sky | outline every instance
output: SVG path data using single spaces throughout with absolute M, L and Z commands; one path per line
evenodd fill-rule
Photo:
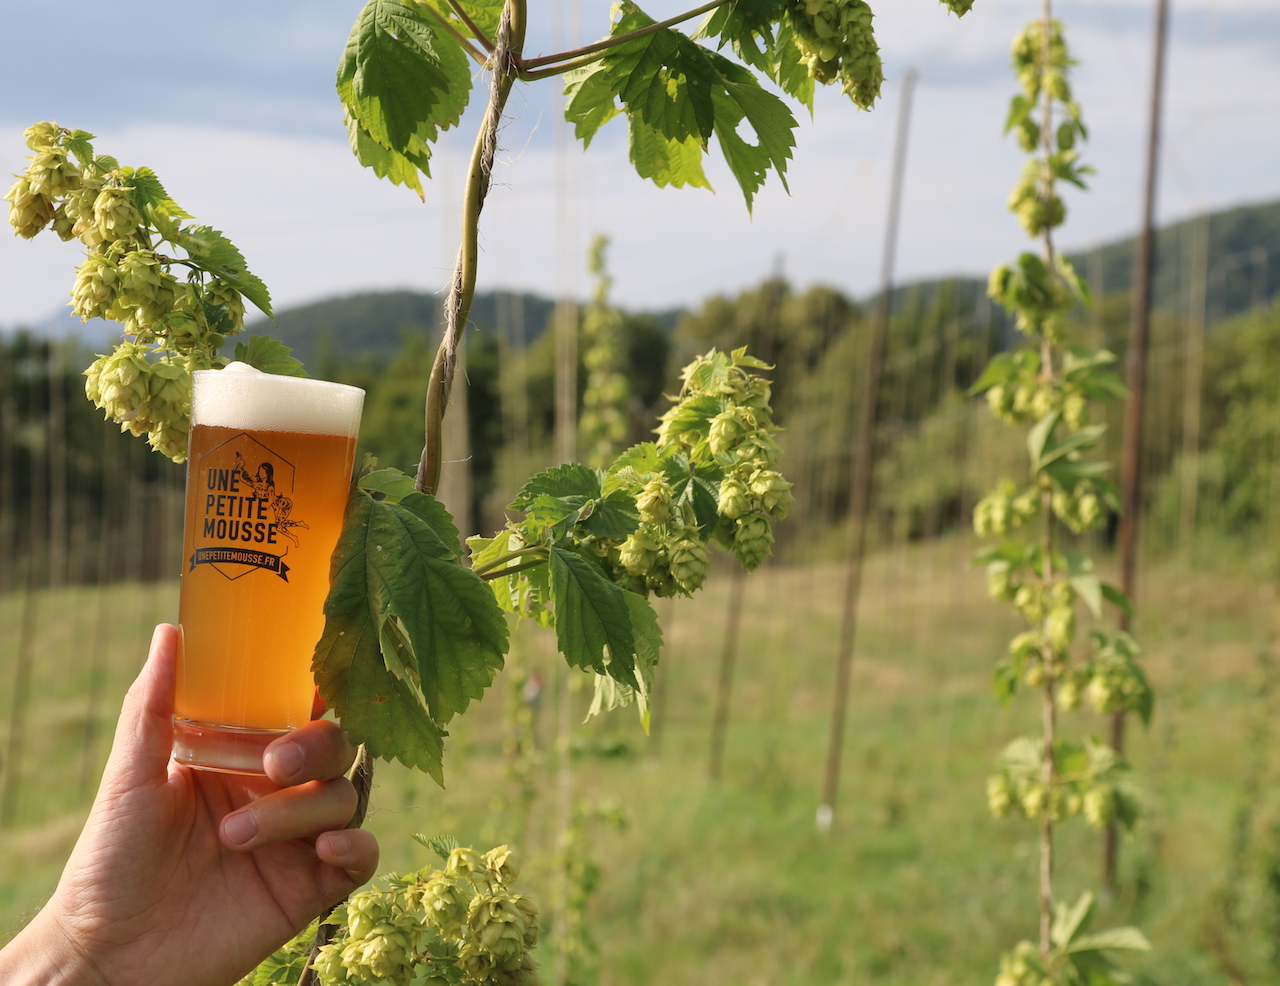
M 494 184 L 482 217 L 479 286 L 584 298 L 592 291 L 584 255 L 595 234 L 608 236 L 614 302 L 637 311 L 693 306 L 713 295 L 737 292 L 780 270 L 798 288 L 821 282 L 864 297 L 879 284 L 894 131 L 906 72 L 917 72 L 896 267 L 899 280 L 960 274 L 978 276 L 1024 249 L 1027 240 L 1003 205 L 1024 158 L 1001 128 L 1014 83 L 1007 56 L 1011 38 L 1041 7 L 1027 0 L 979 0 L 962 20 L 931 0 L 872 0 L 887 80 L 876 109 L 861 113 L 835 89 L 821 91 L 811 120 L 802 108 L 787 193 L 772 175 L 749 214 L 735 183 L 712 153 L 706 168 L 715 190 L 658 188 L 638 177 L 626 159 L 625 122 L 615 119 L 584 152 L 557 120 L 558 80 L 518 86 L 509 103 Z M 479 114 L 472 111 L 438 143 L 424 201 L 361 168 L 349 151 L 332 78 L 360 0 L 225 0 L 215 6 L 140 0 L 122 6 L 66 0 L 56 4 L 0 0 L 7 38 L 0 68 L 0 174 L 26 167 L 22 129 L 40 119 L 94 132 L 98 150 L 156 171 L 172 196 L 201 221 L 227 232 L 282 307 L 364 290 L 394 288 L 441 292 L 456 254 L 463 173 Z M 1280 4 L 1272 0 L 1172 0 L 1157 217 L 1165 223 L 1223 207 L 1280 199 Z M 1139 223 L 1150 86 L 1154 0 L 1056 0 L 1077 65 L 1072 82 L 1091 134 L 1083 158 L 1097 169 L 1088 192 L 1067 195 L 1069 216 L 1058 245 L 1076 250 L 1133 233 Z M 64 310 L 81 249 L 47 233 L 27 242 L 0 232 L 0 327 L 37 323 Z M 533 0 L 529 54 L 559 50 L 606 35 L 609 5 L 601 0 Z M 641 4 L 655 18 L 676 14 L 684 4 L 660 0 Z

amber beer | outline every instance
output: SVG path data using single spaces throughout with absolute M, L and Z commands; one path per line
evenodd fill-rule
M 341 384 L 262 373 L 235 362 L 222 371 L 197 371 L 193 386 L 180 609 L 181 642 L 174 721 L 174 758 L 193 766 L 233 772 L 262 773 L 262 749 L 276 737 L 310 720 L 313 699 L 312 654 L 324 628 L 323 605 L 329 586 L 330 558 L 340 533 L 349 486 L 364 392 Z

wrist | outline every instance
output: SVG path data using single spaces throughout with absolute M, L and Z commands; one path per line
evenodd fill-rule
M 58 924 L 54 916 L 46 910 L 41 912 L 0 951 L 0 978 L 6 986 L 110 986 L 100 971 Z

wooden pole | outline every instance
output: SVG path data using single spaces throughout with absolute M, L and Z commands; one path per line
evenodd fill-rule
M 1118 533 L 1122 591 L 1131 601 L 1135 601 L 1138 533 L 1141 505 L 1141 462 L 1148 341 L 1154 260 L 1156 190 L 1158 174 L 1161 111 L 1169 0 L 1157 0 L 1154 36 L 1154 54 L 1146 153 L 1146 168 L 1141 232 L 1135 262 L 1130 336 L 1127 354 L 1127 384 L 1129 393 L 1125 408 L 1121 458 L 1120 494 L 1122 511 Z M 1115 886 L 1118 851 L 1118 831 L 1114 822 L 1109 825 L 1104 837 L 1103 879 L 1108 889 Z M 1123 711 L 1112 715 L 1111 742 L 1117 753 L 1123 753 L 1125 721 Z M 1129 612 L 1122 612 L 1120 620 L 1121 630 L 1131 630 L 1132 618 Z
M 912 96 L 917 77 L 913 70 L 903 78 L 895 147 L 888 217 L 882 261 L 881 289 L 872 334 L 864 384 L 859 435 L 853 459 L 850 482 L 849 535 L 843 603 L 842 627 L 836 664 L 836 678 L 822 801 L 817 812 L 816 822 L 819 830 L 828 831 L 834 822 L 857 621 L 857 613 L 873 467 L 877 410 L 881 374 L 890 312 L 893 275 Z

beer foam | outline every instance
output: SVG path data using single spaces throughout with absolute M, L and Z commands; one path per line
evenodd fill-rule
M 221 370 L 195 371 L 192 398 L 192 424 L 220 426 L 247 430 L 339 435 L 355 437 L 358 431 L 364 396 L 363 389 L 328 381 L 266 373 L 238 360 Z

